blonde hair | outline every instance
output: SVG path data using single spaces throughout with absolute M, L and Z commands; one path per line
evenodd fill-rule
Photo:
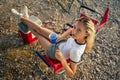
M 92 48 L 94 44 L 95 37 L 95 33 L 94 24 L 89 18 L 83 17 L 81 18 L 77 18 L 76 21 L 78 21 L 82 22 L 85 26 L 87 30 L 86 30 L 88 33 L 89 34 L 86 38 L 86 45 L 85 52 L 89 52 Z

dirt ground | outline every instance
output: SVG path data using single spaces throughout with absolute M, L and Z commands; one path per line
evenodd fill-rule
M 96 18 L 100 23 L 101 19 L 100 16 L 95 14 L 94 13 L 87 10 L 81 9 L 79 12 L 79 6 L 82 4 L 86 5 L 95 10 L 103 15 L 107 7 L 110 9 L 108 22 L 107 22 L 105 26 L 97 32 L 96 37 L 95 43 L 94 47 L 90 53 L 87 53 L 83 54 L 81 61 L 82 61 L 77 70 L 77 72 L 73 80 L 120 80 L 120 0 L 0 0 L 0 80 L 48 80 L 44 76 L 39 69 L 40 64 L 39 63 L 40 61 L 38 57 L 33 53 L 33 49 L 41 51 L 43 49 L 42 48 L 37 40 L 33 43 L 29 45 L 24 43 L 22 39 L 18 33 L 17 25 L 19 21 L 11 12 L 11 8 L 14 8 L 20 11 L 21 6 L 25 5 L 28 6 L 29 11 L 29 15 L 34 15 L 41 19 L 46 28 L 48 28 L 58 33 L 61 33 L 65 23 L 69 22 L 73 22 L 74 18 L 78 17 L 80 13 L 84 13 L 90 16 Z M 51 78 L 48 79 L 52 80 L 53 76 L 53 75 L 49 73 L 45 73 Z M 71 78 L 66 78 L 65 75 L 64 76 L 61 80 L 67 80 Z

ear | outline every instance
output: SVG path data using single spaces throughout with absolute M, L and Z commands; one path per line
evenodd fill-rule
M 89 34 L 87 30 L 86 33 L 86 37 L 90 35 Z

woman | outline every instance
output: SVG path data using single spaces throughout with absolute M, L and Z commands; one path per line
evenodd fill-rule
M 46 55 L 51 58 L 59 60 L 66 71 L 67 75 L 71 77 L 75 75 L 77 67 L 77 64 L 80 60 L 81 56 L 84 52 L 85 51 L 89 51 L 92 47 L 94 42 L 95 34 L 94 25 L 92 21 L 90 19 L 86 18 L 79 18 L 72 24 L 73 28 L 68 29 L 67 31 L 60 35 L 58 35 L 58 40 L 65 38 L 65 37 L 71 33 L 72 33 L 72 36 L 66 41 L 61 41 L 56 47 L 52 47 L 55 45 L 51 44 L 51 43 L 49 39 L 49 35 L 54 32 L 52 32 L 52 31 L 43 27 L 42 27 L 39 25 L 35 23 L 28 18 L 24 17 L 21 17 L 22 22 L 24 22 L 29 28 L 32 32 L 38 39 L 42 46 L 46 51 Z M 66 59 L 69 58 L 70 58 L 70 65 L 71 66 L 67 65 Z M 52 49 L 52 53 L 50 53 L 51 51 Z
M 40 42 L 42 47 L 45 49 L 46 53 L 47 56 L 51 58 L 56 59 L 60 61 L 63 67 L 66 71 L 67 75 L 71 77 L 75 75 L 77 67 L 77 63 L 80 61 L 81 57 L 85 50 L 86 52 L 90 51 L 94 43 L 95 35 L 94 24 L 90 19 L 86 18 L 80 18 L 76 19 L 76 21 L 70 26 L 74 27 L 67 30 L 67 31 L 62 34 L 59 34 L 58 36 L 58 40 L 57 45 L 51 44 L 50 40 L 49 39 L 49 35 L 54 32 L 44 27 L 40 27 L 42 26 L 30 20 L 29 18 L 22 15 L 19 15 L 21 17 L 21 21 L 26 24 L 31 32 L 37 37 L 39 42 Z M 71 34 L 72 33 L 71 37 L 69 38 L 65 41 L 65 39 L 63 42 L 63 37 L 64 39 L 67 35 Z M 66 59 L 70 58 L 68 59 L 70 59 L 70 65 L 67 65 Z M 16 12 L 13 9 L 14 13 Z M 16 14 L 18 15 L 18 13 Z

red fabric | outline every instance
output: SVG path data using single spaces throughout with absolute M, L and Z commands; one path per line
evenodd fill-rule
M 95 30 L 98 30 L 104 26 L 107 21 L 108 18 L 109 8 L 107 8 L 101 21 L 99 26 L 95 27 Z
M 37 37 L 32 38 L 32 32 L 30 32 L 26 34 L 25 34 L 21 31 L 19 30 L 18 32 L 22 38 L 26 43 L 30 44 L 36 40 L 37 40 Z
M 54 71 L 55 72 L 57 73 L 58 72 L 62 69 L 62 65 L 60 61 L 49 58 L 45 55 L 43 55 L 44 59 L 48 62 Z M 68 64 L 70 61 L 69 59 L 66 60 Z

